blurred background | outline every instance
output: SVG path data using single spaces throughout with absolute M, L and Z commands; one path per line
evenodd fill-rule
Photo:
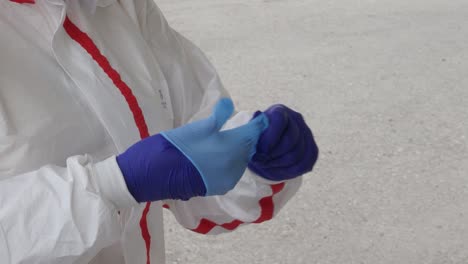
M 231 92 L 239 109 L 249 110 L 264 109 L 275 103 L 283 103 L 303 113 L 312 128 L 321 151 L 320 159 L 313 173 L 304 176 L 304 184 L 300 191 L 274 220 L 264 224 L 247 226 L 229 234 L 218 236 L 202 236 L 183 229 L 166 211 L 167 263 L 280 264 L 368 264 L 468 263 L 468 0 L 460 0 L 184 0 L 156 0 L 172 26 L 204 50 L 219 71 L 225 85 Z

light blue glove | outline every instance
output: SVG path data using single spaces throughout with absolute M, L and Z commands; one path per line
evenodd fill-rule
M 164 137 L 183 153 L 195 166 L 202 177 L 206 188 L 206 196 L 213 195 L 222 195 L 233 189 L 245 171 L 248 163 L 252 158 L 256 151 L 256 146 L 259 138 L 262 133 L 268 126 L 268 118 L 262 113 L 243 126 L 231 130 L 219 131 L 233 113 L 234 109 L 233 103 L 230 99 L 224 98 L 219 101 L 215 107 L 213 114 L 208 118 L 203 120 L 191 123 L 175 129 L 160 133 Z

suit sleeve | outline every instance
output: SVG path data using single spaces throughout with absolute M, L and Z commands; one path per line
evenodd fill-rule
M 188 40 L 170 27 L 159 9 L 153 2 L 149 0 L 142 15 L 139 19 L 140 27 L 156 59 L 160 65 L 169 87 L 175 118 L 175 126 L 179 126 L 185 123 L 207 117 L 211 112 L 214 105 L 221 98 L 230 96 L 224 88 L 216 71 L 201 50 Z M 239 182 L 233 190 L 222 196 L 206 197 L 197 197 L 187 201 L 165 201 L 165 207 L 170 209 L 180 224 L 193 231 L 204 234 L 215 234 L 234 230 L 240 226 L 251 223 L 260 223 L 272 219 L 297 191 L 301 184 L 301 177 L 283 182 L 270 182 L 247 170 Z M 239 112 L 227 123 L 226 128 L 239 126 L 249 122 L 253 113 Z
M 68 157 L 66 167 L 45 166 L 37 170 L 7 178 L 0 181 L 0 251 L 1 263 L 45 263 L 50 264 L 87 263 L 102 249 L 112 244 L 120 239 L 121 228 L 118 215 L 118 209 L 133 206 L 137 204 L 128 191 L 114 157 L 100 162 L 94 163 L 89 155 Z

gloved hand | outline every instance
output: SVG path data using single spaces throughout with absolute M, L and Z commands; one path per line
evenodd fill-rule
M 268 119 L 262 113 L 245 125 L 237 128 L 225 131 L 219 131 L 233 113 L 234 108 L 231 99 L 222 99 L 217 104 L 212 115 L 206 119 L 188 124 L 172 130 L 166 131 L 138 142 L 116 158 L 130 192 L 138 202 L 143 202 L 167 199 L 179 199 L 186 200 L 196 196 L 205 196 L 225 194 L 235 186 L 243 174 L 249 162 L 255 153 L 257 141 L 260 135 L 268 125 Z
M 249 168 L 254 172 L 266 179 L 276 181 L 291 179 L 311 171 L 317 160 L 319 151 L 314 139 L 312 132 L 305 122 L 301 114 L 294 111 L 283 105 L 273 105 L 263 113 L 268 117 L 270 123 L 268 128 L 260 137 L 257 147 L 257 152 L 249 164 Z M 254 117 L 263 114 L 260 112 L 256 112 Z

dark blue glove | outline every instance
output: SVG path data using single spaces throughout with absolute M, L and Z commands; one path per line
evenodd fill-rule
M 129 191 L 138 202 L 143 202 L 167 199 L 179 199 L 186 200 L 196 196 L 204 196 L 225 194 L 235 186 L 245 171 L 248 163 L 255 153 L 258 138 L 268 125 L 268 119 L 264 114 L 259 115 L 244 126 L 224 131 L 219 131 L 233 113 L 234 108 L 231 99 L 222 99 L 217 104 L 211 116 L 203 120 L 197 121 L 172 130 L 166 131 L 138 142 L 116 158 L 125 180 Z
M 312 132 L 305 122 L 301 114 L 294 111 L 283 105 L 273 105 L 263 113 L 269 118 L 269 126 L 261 136 L 257 145 L 257 152 L 249 164 L 249 168 L 256 173 L 266 179 L 275 181 L 279 181 L 291 179 L 311 171 L 317 160 L 319 151 L 314 139 Z M 254 117 L 262 113 L 256 112 Z
M 204 196 L 207 192 L 203 181 L 199 173 L 187 157 L 183 154 L 160 134 L 147 138 L 135 144 L 126 151 L 117 157 L 117 161 L 126 182 L 128 189 L 137 202 L 144 202 L 161 200 L 166 199 L 176 199 L 187 200 L 196 196 Z

